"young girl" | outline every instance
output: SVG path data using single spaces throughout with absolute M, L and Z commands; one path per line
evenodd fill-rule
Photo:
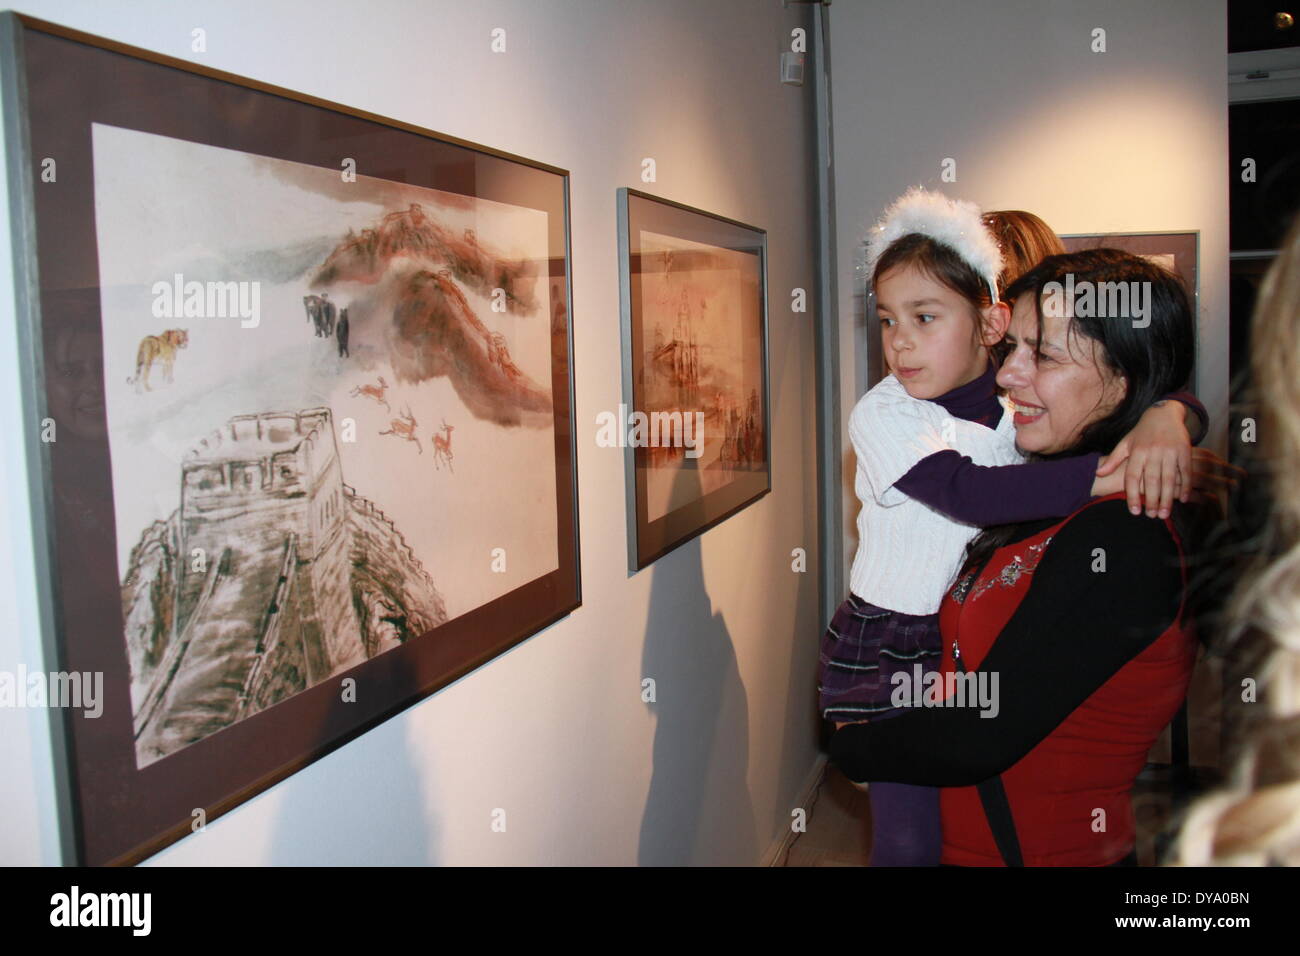
M 935 671 L 941 654 L 936 610 L 960 565 L 966 545 L 981 526 L 1068 515 L 1094 496 L 1124 489 L 1124 466 L 1099 479 L 1097 454 L 1026 464 L 1015 448 L 1014 417 L 998 399 L 989 349 L 1003 338 L 1011 312 L 998 298 L 998 280 L 1003 267 L 998 245 L 973 205 L 914 188 L 892 205 L 870 236 L 867 259 L 882 327 L 882 348 L 891 373 L 861 398 L 850 417 L 849 430 L 858 461 L 855 489 L 862 505 L 858 520 L 859 544 L 850 575 L 851 593 L 834 615 L 821 647 L 819 689 L 822 715 L 835 723 L 888 718 L 912 701 L 915 676 Z M 938 865 L 940 846 L 938 788 L 879 782 L 869 785 L 873 831 L 871 865 Z M 1187 437 L 1181 405 L 1162 402 L 1125 441 L 1134 451 L 1151 440 L 1137 434 Z M 1015 410 L 1016 418 L 1040 413 L 1029 408 Z

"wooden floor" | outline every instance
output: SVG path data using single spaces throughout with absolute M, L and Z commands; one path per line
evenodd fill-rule
M 870 809 L 867 793 L 858 789 L 833 766 L 828 765 L 810 810 L 806 832 L 796 837 L 782 865 L 803 867 L 820 866 L 866 866 L 870 853 Z M 1172 818 L 1172 801 L 1162 775 L 1157 772 L 1144 772 L 1134 787 L 1133 799 L 1138 828 L 1138 865 L 1153 866 L 1157 857 L 1157 841 L 1162 854 L 1168 837 L 1159 835 Z
M 784 866 L 865 866 L 869 858 L 871 841 L 869 800 L 866 792 L 859 790 L 832 765 L 827 764 L 807 821 L 807 831 L 797 836 L 788 853 Z

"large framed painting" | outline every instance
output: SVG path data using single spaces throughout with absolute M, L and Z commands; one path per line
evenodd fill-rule
M 1183 280 L 1194 310 L 1198 303 L 1199 232 L 1148 232 L 1136 233 L 1074 234 L 1060 236 L 1068 252 L 1074 252 L 1097 248 L 1113 248 L 1144 257 L 1172 272 Z
M 397 122 L 15 15 L 3 17 L 3 54 L 21 334 L 30 367 L 25 387 L 47 635 L 46 668 L 103 688 L 97 706 L 52 708 L 63 750 L 68 858 L 85 864 L 132 863 L 175 840 L 564 616 L 580 604 L 568 250 L 568 179 L 566 171 Z
M 758 500 L 770 491 L 770 436 L 768 399 L 766 231 L 626 187 L 618 191 L 624 402 L 617 419 L 618 439 L 625 449 L 629 568 L 632 573 Z

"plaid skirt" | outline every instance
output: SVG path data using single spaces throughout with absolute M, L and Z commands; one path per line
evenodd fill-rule
M 895 690 L 894 673 L 906 673 L 910 685 L 916 664 L 921 664 L 922 674 L 938 670 L 942 645 L 937 614 L 909 615 L 874 606 L 851 592 L 835 613 L 821 644 L 818 679 L 819 707 L 824 717 L 836 721 L 872 719 L 896 715 L 905 709 L 892 706 L 890 700 Z

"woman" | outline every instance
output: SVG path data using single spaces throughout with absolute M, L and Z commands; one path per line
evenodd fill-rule
M 831 739 L 830 753 L 849 778 L 942 786 L 943 863 L 996 866 L 1021 854 L 1027 865 L 1110 865 L 1133 859 L 1134 827 L 1129 791 L 1150 747 L 1183 700 L 1194 660 L 1194 643 L 1182 620 L 1184 563 L 1177 511 L 1169 520 L 1133 516 L 1119 493 L 1094 500 L 1068 517 L 985 530 L 971 545 L 966 566 L 940 608 L 945 685 L 955 689 L 950 674 L 964 666 L 981 692 L 964 701 L 900 686 L 900 697 L 916 709 L 888 721 L 844 726 Z M 1042 459 L 1110 451 L 1155 400 L 1182 387 L 1191 373 L 1194 351 L 1192 319 L 1186 294 L 1176 277 L 1136 256 L 1112 249 L 1052 256 L 1010 285 L 1005 298 L 1014 302 L 1008 354 L 997 379 L 1014 405 L 1018 446 Z M 1076 296 L 1104 282 L 1139 282 L 1149 293 L 1149 316 L 1100 316 L 1052 292 L 1071 275 Z M 998 816 L 996 788 L 986 785 L 984 797 L 974 785 L 1001 774 L 1011 820 Z M 992 831 L 983 800 L 993 806 L 999 837 Z
M 1004 291 L 1023 274 L 1051 255 L 1063 254 L 1067 251 L 1060 239 L 1047 223 L 1036 215 L 1020 210 L 999 210 L 985 213 L 982 218 L 998 243 L 1003 259 L 1004 267 L 999 279 L 999 287 Z
M 1300 865 L 1300 509 L 1300 220 L 1298 216 L 1261 288 L 1251 333 L 1251 361 L 1260 417 L 1257 462 L 1268 485 L 1263 520 L 1247 523 L 1251 536 L 1245 547 L 1229 549 L 1223 557 L 1233 564 L 1240 553 L 1251 555 L 1227 609 L 1223 639 L 1232 648 L 1242 678 L 1251 677 L 1256 694 L 1248 696 L 1241 682 L 1225 680 L 1225 708 L 1230 726 L 1241 725 L 1233 769 L 1226 786 L 1195 803 L 1188 812 L 1176 850 L 1176 861 L 1185 865 Z
M 1150 510 L 1165 518 L 1175 497 L 1187 502 L 1195 481 L 1190 446 L 1199 444 L 1208 432 L 1208 415 L 1202 403 L 1188 390 L 1167 396 L 1184 407 L 1184 422 L 1191 444 L 1180 440 L 1175 432 L 1155 428 L 1160 423 L 1144 418 L 1140 430 L 1128 441 L 1121 441 L 1098 469 L 1098 478 L 1110 475 L 1124 462 L 1130 462 L 1124 479 L 1130 510 L 1144 504 L 1141 482 L 1145 481 L 1160 492 L 1145 503 Z M 1015 280 L 1048 257 L 1068 252 L 1059 237 L 1042 218 L 1022 210 L 999 210 L 985 213 L 982 220 L 998 242 L 1003 258 L 1004 267 L 997 285 L 1005 293 Z M 999 364 L 1008 351 L 1004 343 L 992 348 Z M 1128 453 L 1134 446 L 1137 450 L 1133 457 Z

